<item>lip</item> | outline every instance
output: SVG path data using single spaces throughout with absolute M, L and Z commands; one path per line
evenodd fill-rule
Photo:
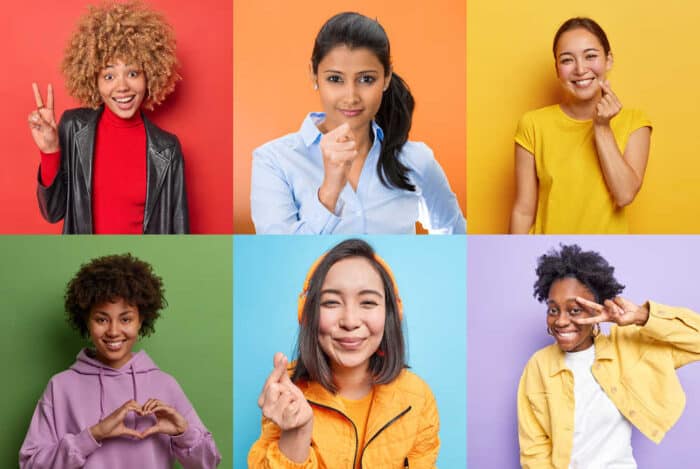
M 108 351 L 118 351 L 123 347 L 126 342 L 125 338 L 122 340 L 104 340 L 102 341 Z
M 362 338 L 354 337 L 344 337 L 342 338 L 336 338 L 332 339 L 343 349 L 348 350 L 356 350 L 360 349 L 363 345 L 366 339 Z
M 346 117 L 355 117 L 361 114 L 364 111 L 361 109 L 339 109 L 339 112 L 343 114 Z
M 112 100 L 120 110 L 126 110 L 124 111 L 130 110 L 133 106 L 136 100 L 136 95 L 122 96 L 116 96 L 111 98 Z
M 577 80 L 572 80 L 571 82 L 575 88 L 581 89 L 585 89 L 590 87 L 596 81 L 596 77 L 588 77 L 590 78 L 585 78 Z

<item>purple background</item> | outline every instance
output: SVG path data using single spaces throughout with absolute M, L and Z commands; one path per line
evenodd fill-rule
M 578 243 L 584 250 L 596 250 L 616 268 L 615 277 L 627 287 L 621 295 L 639 304 L 649 299 L 675 306 L 686 306 L 700 313 L 700 237 L 676 236 L 470 236 L 468 240 L 467 401 L 468 429 L 468 467 L 478 469 L 503 469 L 519 467 L 516 398 L 518 382 L 525 364 L 533 353 L 554 340 L 546 334 L 545 307 L 533 298 L 534 273 L 537 257 L 560 244 Z M 634 429 L 632 443 L 634 454 L 640 469 L 662 469 L 686 467 L 699 467 L 697 449 L 700 424 L 700 363 L 691 363 L 677 371 L 686 394 L 687 402 L 683 415 L 658 446 Z

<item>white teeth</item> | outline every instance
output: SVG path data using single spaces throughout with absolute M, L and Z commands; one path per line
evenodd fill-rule
M 114 98 L 115 101 L 119 103 L 126 103 L 131 102 L 134 98 L 134 96 L 129 96 L 131 97 L 121 98 Z
M 574 80 L 574 84 L 578 86 L 586 86 L 590 84 L 593 80 L 592 78 L 588 78 L 590 79 L 586 79 L 575 81 Z
M 108 349 L 115 350 L 117 350 L 123 345 L 124 341 L 122 340 L 123 341 L 109 342 L 105 342 L 106 345 Z

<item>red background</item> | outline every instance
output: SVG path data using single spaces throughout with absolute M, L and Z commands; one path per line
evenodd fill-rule
M 232 0 L 149 0 L 146 4 L 164 15 L 175 31 L 181 77 L 174 91 L 159 108 L 147 114 L 157 125 L 179 137 L 185 158 L 191 232 L 196 233 L 232 233 L 232 7 Z M 54 84 L 56 119 L 67 109 L 78 107 L 79 103 L 67 94 L 60 68 L 63 52 L 79 18 L 87 11 L 87 6 L 100 0 L 35 0 L 4 3 L 0 27 L 3 32 L 0 55 L 3 67 L 0 95 L 4 112 L 0 113 L 0 129 L 3 145 L 0 151 L 0 234 L 59 233 L 63 222 L 52 225 L 41 218 L 36 199 L 36 175 L 40 158 L 27 124 L 27 116 L 35 107 L 31 83 L 36 80 L 45 99 L 48 82 Z

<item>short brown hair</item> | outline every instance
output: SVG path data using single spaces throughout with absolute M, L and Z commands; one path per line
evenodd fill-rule
M 597 22 L 590 18 L 584 17 L 574 17 L 567 20 L 560 26 L 555 35 L 552 48 L 555 59 L 556 59 L 556 48 L 561 35 L 568 31 L 576 29 L 584 29 L 595 35 L 603 47 L 606 56 L 610 54 L 611 48 L 606 34 L 602 28 Z
M 159 311 L 167 305 L 164 295 L 163 280 L 153 272 L 151 265 L 129 254 L 99 257 L 83 265 L 67 285 L 65 293 L 65 307 L 68 322 L 84 337 L 88 336 L 87 320 L 90 312 L 94 306 L 123 299 L 127 304 L 138 307 L 141 323 L 140 336 L 147 336 L 154 332 L 154 322 L 160 315 Z
M 98 73 L 112 60 L 119 59 L 129 64 L 139 65 L 144 70 L 148 92 L 143 107 L 150 109 L 159 104 L 174 90 L 175 82 L 181 77 L 176 73 L 177 59 L 175 53 L 175 41 L 172 29 L 162 15 L 147 8 L 137 1 L 131 1 L 127 3 L 106 3 L 99 6 L 90 6 L 87 14 L 81 18 L 65 52 L 62 67 L 69 93 L 85 105 L 94 108 L 99 107 L 102 103 L 97 83 Z
M 394 380 L 406 366 L 405 346 L 398 309 L 397 295 L 390 276 L 386 269 L 376 260 L 373 248 L 363 240 L 349 239 L 340 243 L 327 252 L 317 266 L 310 279 L 303 310 L 296 349 L 296 365 L 291 379 L 295 382 L 302 381 L 315 381 L 331 392 L 336 392 L 337 388 L 333 381 L 331 369 L 327 358 L 318 341 L 321 289 L 330 268 L 339 261 L 347 258 L 358 257 L 366 259 L 380 275 L 384 286 L 386 314 L 384 332 L 380 345 L 383 354 L 373 354 L 369 363 L 369 368 L 374 384 L 386 384 Z

